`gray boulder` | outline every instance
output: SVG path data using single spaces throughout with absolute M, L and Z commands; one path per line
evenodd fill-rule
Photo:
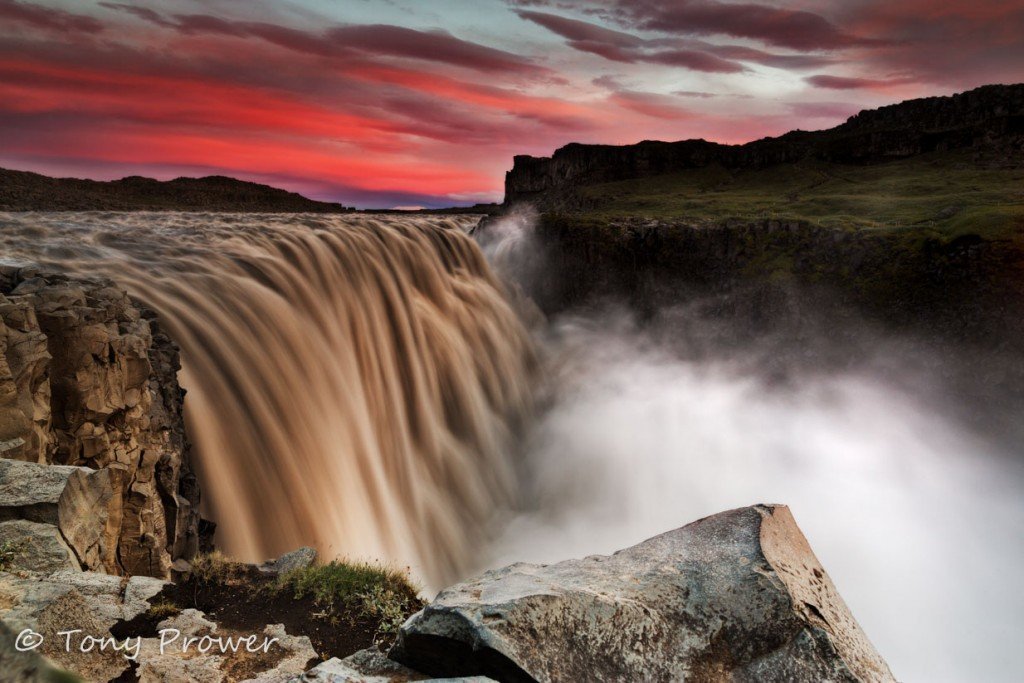
M 333 658 L 321 663 L 301 676 L 292 679 L 287 683 L 409 683 L 413 682 L 432 683 L 493 683 L 492 679 L 479 676 L 437 679 L 412 670 L 386 657 L 376 648 L 369 648 L 357 652 L 343 659 Z
M 83 467 L 47 465 L 0 458 L 0 520 L 13 519 L 26 519 L 32 521 L 51 524 L 58 524 L 58 503 L 68 483 L 68 478 L 77 473 L 88 474 L 91 470 Z
M 894 681 L 893 675 L 855 621 L 785 506 L 758 505 L 714 515 L 608 556 L 596 556 L 549 565 L 514 564 L 444 590 L 431 605 L 407 620 L 389 657 L 433 676 L 488 675 L 502 681 L 851 681 Z
M 9 520 L 0 523 L 0 549 L 4 549 L 0 556 L 0 568 L 4 571 L 31 571 L 48 573 L 64 569 L 80 570 L 80 566 L 74 554 L 64 540 L 56 526 L 25 520 Z
M 266 562 L 259 566 L 259 570 L 264 572 L 278 574 L 285 574 L 289 572 L 304 569 L 312 565 L 316 562 L 318 555 L 316 549 L 309 547 L 302 547 L 287 553 L 278 558 Z

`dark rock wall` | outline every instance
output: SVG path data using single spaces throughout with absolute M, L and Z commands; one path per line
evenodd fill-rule
M 48 465 L 79 465 L 97 471 L 94 476 L 72 476 L 60 500 L 60 529 L 84 568 L 108 573 L 167 577 L 176 559 L 190 559 L 198 551 L 199 491 L 190 464 L 182 413 L 184 392 L 177 383 L 178 349 L 161 328 L 152 313 L 111 282 L 38 273 L 34 268 L 4 266 L 0 268 L 0 457 Z
M 695 360 L 725 358 L 782 380 L 795 374 L 820 370 L 840 371 L 885 356 L 887 362 L 943 383 L 965 417 L 992 435 L 1010 432 L 1024 436 L 1016 411 L 1024 410 L 1024 344 L 1024 243 L 965 235 L 950 240 L 893 231 L 844 231 L 785 221 L 731 222 L 713 226 L 635 219 L 590 221 L 575 214 L 545 214 L 535 228 L 533 260 L 539 264 L 519 285 L 547 315 L 584 314 L 596 306 L 601 316 L 609 303 L 627 311 L 638 323 L 681 354 Z M 483 221 L 477 233 L 487 232 L 489 222 Z M 908 358 L 918 365 L 908 369 L 902 365 Z

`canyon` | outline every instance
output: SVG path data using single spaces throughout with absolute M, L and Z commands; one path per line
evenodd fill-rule
M 13 212 L 0 215 L 0 665 L 24 681 L 44 680 L 62 667 L 96 680 L 352 681 L 363 680 L 893 680 L 895 673 L 927 681 L 942 673 L 996 680 L 1010 670 L 1016 625 L 990 618 L 986 605 L 1023 549 L 1007 540 L 1024 516 L 1019 503 L 1024 372 L 1023 85 L 909 102 L 859 114 L 838 128 L 731 146 L 695 141 L 614 147 L 569 144 L 547 159 L 515 157 L 502 215 L 334 213 L 329 207 L 164 189 L 173 202 L 58 203 L 54 208 L 156 208 L 154 212 Z M 161 628 L 196 638 L 277 637 L 280 645 L 263 657 L 159 653 Z M 55 635 L 69 619 L 104 637 L 139 640 L 139 658 L 62 653 Z M 26 654 L 11 646 L 25 628 L 43 635 L 47 645 Z M 247 206 L 301 213 L 231 213 Z M 949 623 L 973 624 L 971 633 L 951 633 Z M 187 198 L 203 211 L 174 212 Z

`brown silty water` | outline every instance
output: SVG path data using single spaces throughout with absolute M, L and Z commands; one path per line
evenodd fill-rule
M 0 241 L 8 257 L 82 275 L 112 277 L 156 311 L 182 349 L 187 418 L 210 511 L 219 524 L 218 543 L 229 555 L 254 562 L 305 545 L 315 545 L 323 556 L 381 560 L 406 565 L 431 586 L 440 586 L 464 573 L 496 515 L 513 504 L 517 496 L 516 435 L 530 414 L 535 355 L 530 336 L 467 230 L 476 218 L 245 215 L 162 213 L 0 213 Z

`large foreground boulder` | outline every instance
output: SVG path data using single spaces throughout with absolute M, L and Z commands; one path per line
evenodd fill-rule
M 609 556 L 596 556 L 549 565 L 515 564 L 449 588 L 403 626 L 390 657 L 414 669 L 438 676 L 483 674 L 502 681 L 893 681 L 893 676 L 850 613 L 785 506 L 758 505 L 714 515 Z

